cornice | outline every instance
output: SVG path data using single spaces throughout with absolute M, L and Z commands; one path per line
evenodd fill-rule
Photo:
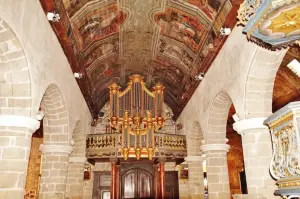
M 255 129 L 268 129 L 268 127 L 264 125 L 264 122 L 266 118 L 250 118 L 252 119 L 247 119 L 236 122 L 233 125 L 233 129 L 239 133 L 239 134 L 243 133 L 248 130 Z
M 39 121 L 36 119 L 29 117 L 20 116 L 10 115 L 0 115 L 0 126 L 7 127 L 22 127 L 30 129 L 34 132 L 40 127 L 40 121 Z

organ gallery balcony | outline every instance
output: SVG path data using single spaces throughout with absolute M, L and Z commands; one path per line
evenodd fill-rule
M 155 133 L 154 138 L 154 149 L 147 147 L 147 142 L 143 143 L 143 141 L 141 142 L 140 153 L 140 158 L 149 158 L 149 149 L 153 151 L 153 159 L 162 158 L 178 162 L 182 161 L 187 156 L 186 137 L 185 135 L 180 135 L 159 133 Z M 87 136 L 86 145 L 86 154 L 87 158 L 91 163 L 102 160 L 114 158 L 123 158 L 122 151 L 122 133 L 110 133 L 108 134 L 91 134 Z M 128 158 L 136 158 L 136 150 L 133 148 L 129 148 Z M 133 142 L 135 140 L 130 140 Z

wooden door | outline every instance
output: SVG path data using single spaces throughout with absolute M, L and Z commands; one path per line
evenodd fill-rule
M 111 176 L 110 172 L 100 172 L 95 171 L 94 174 L 93 194 L 92 198 L 95 199 L 110 199 L 110 192 Z
M 166 192 L 165 194 L 167 199 L 179 199 L 179 191 L 178 176 L 178 172 L 176 171 L 167 171 L 165 172 L 166 184 Z
M 121 180 L 120 184 L 121 188 L 121 198 L 124 199 L 149 199 L 153 198 L 153 173 L 150 171 L 144 168 L 140 168 L 139 165 L 133 165 L 121 172 Z

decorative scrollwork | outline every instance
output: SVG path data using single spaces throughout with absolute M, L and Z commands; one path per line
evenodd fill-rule
M 294 176 L 300 174 L 300 170 L 298 152 L 299 147 L 298 144 L 297 135 L 294 127 L 292 121 L 289 121 L 276 128 L 272 130 L 273 149 L 273 156 L 270 169 L 272 174 L 276 179 L 289 177 Z
M 299 199 L 300 197 L 300 195 L 292 195 L 288 196 L 283 196 L 284 199 Z
M 246 25 L 246 24 L 251 18 L 255 13 L 258 8 L 262 3 L 262 0 L 246 0 L 240 5 L 240 9 L 238 11 L 238 17 L 237 15 L 238 20 L 238 24 L 241 25 Z

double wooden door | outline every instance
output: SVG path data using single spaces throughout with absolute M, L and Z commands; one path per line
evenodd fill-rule
M 120 184 L 121 190 L 121 198 L 124 199 L 149 199 L 153 198 L 153 173 L 152 171 L 145 168 L 142 168 L 138 165 L 132 166 L 124 170 L 125 171 L 121 173 L 121 180 Z
M 131 169 L 126 172 L 122 175 L 121 181 L 121 187 L 122 199 L 148 199 L 153 198 L 153 175 L 149 172 L 146 170 L 138 168 L 134 168 L 136 169 Z

